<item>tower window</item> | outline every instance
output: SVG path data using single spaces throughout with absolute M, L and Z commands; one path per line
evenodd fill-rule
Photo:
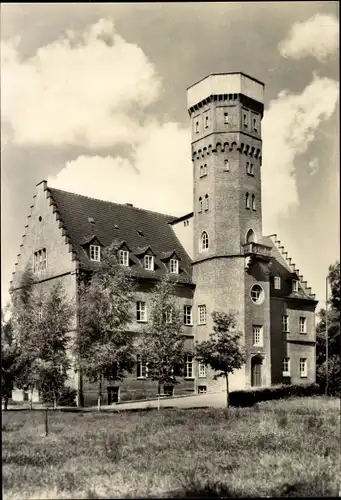
M 230 171 L 230 166 L 229 161 L 230 160 L 226 159 L 224 161 L 224 171 Z
M 244 128 L 247 128 L 248 126 L 248 118 L 246 113 L 243 113 L 243 122 Z
M 263 346 L 263 326 L 253 325 L 253 345 L 256 346 Z
M 209 117 L 207 114 L 205 117 L 205 128 L 208 128 L 209 124 Z
M 201 213 L 203 208 L 203 204 L 202 197 L 199 197 L 199 203 L 198 212 Z
M 200 243 L 201 241 L 201 250 L 207 250 L 209 245 L 208 240 L 208 236 L 206 232 L 203 232 L 201 236 Z
M 205 211 L 209 210 L 209 197 L 207 193 L 205 196 Z
M 224 124 L 228 124 L 229 122 L 229 116 L 227 112 L 225 112 L 224 115 Z
M 100 246 L 98 245 L 90 245 L 90 260 L 95 261 L 100 261 Z
M 195 123 L 195 132 L 198 133 L 199 133 L 199 123 L 198 119 Z
M 250 209 L 250 196 L 248 192 L 247 191 L 245 198 L 245 205 L 247 209 Z
M 253 176 L 254 174 L 254 165 L 252 163 L 248 162 L 246 162 L 246 170 L 247 174 Z
M 258 129 L 257 124 L 257 119 L 255 118 L 253 118 L 253 129 L 256 133 Z
M 207 174 L 207 164 L 204 164 L 203 169 L 203 175 L 206 176 Z
M 255 211 L 256 209 L 256 205 L 255 196 L 256 195 L 252 194 L 252 210 Z
M 260 285 L 256 284 L 251 288 L 251 299 L 254 303 L 259 304 L 260 304 L 263 302 L 264 298 L 264 293 L 263 289 Z

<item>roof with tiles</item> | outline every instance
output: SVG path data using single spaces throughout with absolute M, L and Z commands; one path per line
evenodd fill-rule
M 270 246 L 272 255 L 271 262 L 271 271 L 273 275 L 281 276 L 282 280 L 287 281 L 288 283 L 286 298 L 301 299 L 313 301 L 315 300 L 315 295 L 311 292 L 311 288 L 307 286 L 307 282 L 303 280 L 303 276 L 299 275 L 299 271 L 294 263 L 292 263 L 292 259 L 288 257 L 288 252 L 285 251 L 283 246 L 277 238 L 277 235 L 272 235 L 268 236 L 264 236 L 259 243 Z M 293 293 L 291 282 L 294 278 L 299 281 L 298 286 L 298 291 Z M 273 295 L 277 294 L 277 290 L 273 290 Z M 282 292 L 278 292 L 278 296 L 280 296 Z
M 176 236 L 170 224 L 176 217 L 138 208 L 132 206 L 105 201 L 48 187 L 48 192 L 60 216 L 78 260 L 81 268 L 90 270 L 98 268 L 98 263 L 90 261 L 85 246 L 95 239 L 105 247 L 115 242 L 126 246 L 129 250 L 130 266 L 134 276 L 144 278 L 160 278 L 166 270 L 164 262 L 165 255 L 170 256 L 175 252 L 179 260 L 179 274 L 173 276 L 177 282 L 191 284 L 192 267 L 190 258 Z M 141 265 L 141 256 L 146 252 L 154 255 L 155 271 L 145 270 Z

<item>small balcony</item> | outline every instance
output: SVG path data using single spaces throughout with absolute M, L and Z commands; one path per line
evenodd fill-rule
M 243 245 L 242 245 L 244 253 L 244 255 L 250 257 L 268 262 L 271 258 L 271 247 L 269 246 L 253 242 L 250 242 Z

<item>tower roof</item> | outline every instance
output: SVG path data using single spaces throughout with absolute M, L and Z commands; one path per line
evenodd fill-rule
M 191 108 L 192 106 L 213 95 L 230 94 L 242 94 L 263 104 L 264 102 L 264 84 L 258 80 L 241 72 L 233 72 L 229 73 L 219 73 L 211 74 L 191 86 L 187 90 L 187 109 Z

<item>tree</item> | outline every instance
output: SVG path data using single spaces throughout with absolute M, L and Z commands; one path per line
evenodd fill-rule
M 17 360 L 20 353 L 19 348 L 13 336 L 13 329 L 12 320 L 5 321 L 2 314 L 1 321 L 1 396 L 4 401 L 4 409 L 7 410 L 8 406 L 8 402 L 11 396 L 12 391 L 14 388 L 14 384 L 16 376 L 17 366 Z
M 37 388 L 43 400 L 47 402 L 53 402 L 55 407 L 60 395 L 64 388 L 65 383 L 67 379 L 67 371 L 70 367 L 70 363 L 68 355 L 68 350 L 70 342 L 70 332 L 74 326 L 75 310 L 74 306 L 67 297 L 61 283 L 56 283 L 52 288 L 50 292 L 43 301 L 38 323 L 37 333 L 40 346 L 40 350 L 37 365 L 38 374 L 37 381 Z
M 177 305 L 175 291 L 176 284 L 172 282 L 168 272 L 155 286 L 150 303 L 148 318 L 148 324 L 140 336 L 137 340 L 137 351 L 143 360 L 147 363 L 148 369 L 148 378 L 158 382 L 158 409 L 160 405 L 160 399 L 161 385 L 169 383 L 173 385 L 177 383 L 177 376 L 182 375 L 184 359 L 184 346 L 185 338 L 181 335 L 183 322 L 180 309 Z
M 227 313 L 221 312 L 213 312 L 212 316 L 214 324 L 213 331 L 210 335 L 208 340 L 204 341 L 197 345 L 196 354 L 197 358 L 217 372 L 214 377 L 215 380 L 219 377 L 225 377 L 226 381 L 227 403 L 227 408 L 229 405 L 229 383 L 228 376 L 236 370 L 240 369 L 246 361 L 246 355 L 244 347 L 240 343 L 241 332 L 236 329 L 236 313 L 231 311 Z
M 328 327 L 328 393 L 331 395 L 340 395 L 341 390 L 340 363 L 340 350 L 341 346 L 340 341 L 340 263 L 338 262 L 330 266 L 327 279 L 329 283 L 331 293 L 328 302 L 327 315 L 325 309 L 321 309 L 319 313 L 319 322 L 316 329 L 316 379 L 322 389 L 326 388 L 326 319 Z
M 113 244 L 102 252 L 102 261 L 97 271 L 92 274 L 89 281 L 83 280 L 79 285 L 79 330 L 75 344 L 75 353 L 79 361 L 82 372 L 90 382 L 98 383 L 98 408 L 100 409 L 102 397 L 102 387 L 104 379 L 111 381 L 120 380 L 124 377 L 126 371 L 131 371 L 133 360 L 133 337 L 128 328 L 132 320 L 131 313 L 131 306 L 133 299 L 134 285 L 128 269 L 119 265 L 117 258 L 117 248 Z

